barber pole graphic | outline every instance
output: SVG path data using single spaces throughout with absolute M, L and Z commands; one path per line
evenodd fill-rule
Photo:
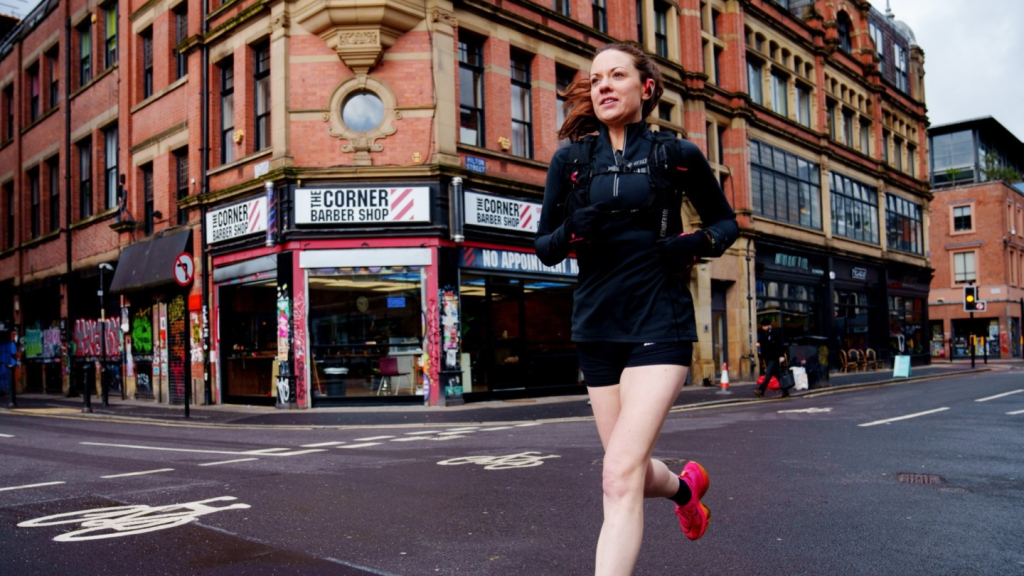
M 389 190 L 389 199 L 390 209 L 388 221 L 401 221 L 407 219 L 412 219 L 415 215 L 415 198 L 412 194 L 412 188 L 405 189 L 393 189 Z

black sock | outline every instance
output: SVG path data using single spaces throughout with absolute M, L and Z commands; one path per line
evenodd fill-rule
M 676 494 L 668 499 L 670 499 L 682 507 L 689 503 L 692 497 L 691 491 L 688 485 L 680 478 L 679 488 Z

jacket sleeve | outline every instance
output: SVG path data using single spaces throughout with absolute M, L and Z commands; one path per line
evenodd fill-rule
M 696 210 L 703 224 L 703 231 L 709 235 L 709 245 L 702 257 L 719 257 L 736 241 L 739 232 L 735 214 L 728 202 L 706 158 L 696 145 L 686 140 L 679 140 L 681 154 L 680 163 L 675 172 L 678 187 L 684 191 Z
M 569 147 L 563 147 L 557 151 L 553 157 L 548 169 L 542 210 L 537 232 L 535 238 L 535 251 L 543 264 L 550 266 L 557 264 L 566 258 L 571 251 L 571 247 L 568 241 L 562 214 L 559 205 L 562 200 L 569 192 L 568 188 L 562 180 L 563 165 L 566 161 Z

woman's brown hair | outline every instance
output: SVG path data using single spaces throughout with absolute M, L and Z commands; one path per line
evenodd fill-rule
M 598 130 L 600 125 L 593 108 L 590 79 L 588 75 L 573 82 L 565 91 L 558 93 L 566 99 L 564 106 L 566 116 L 558 135 L 560 139 L 578 140 Z M 664 91 L 660 70 L 656 63 L 641 49 L 637 45 L 629 43 L 610 43 L 596 50 L 595 56 L 605 51 L 612 50 L 623 52 L 631 57 L 635 68 L 640 72 L 641 85 L 653 78 L 655 86 L 652 97 L 642 103 L 642 119 L 646 119 L 658 104 Z

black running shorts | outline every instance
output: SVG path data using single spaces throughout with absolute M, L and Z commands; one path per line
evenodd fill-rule
M 691 366 L 693 347 L 693 342 L 641 343 L 596 342 L 579 342 L 576 347 L 585 384 L 589 387 L 598 387 L 619 384 L 624 368 L 657 365 L 666 365 Z

